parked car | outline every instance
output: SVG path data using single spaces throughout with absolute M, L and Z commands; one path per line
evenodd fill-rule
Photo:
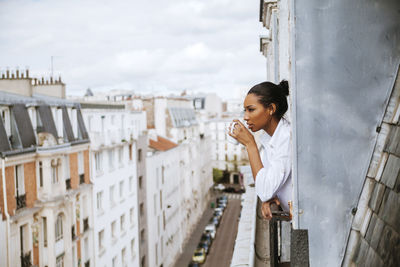
M 205 242 L 201 242 L 198 244 L 198 248 L 203 248 L 205 251 L 207 255 L 209 252 L 209 250 L 210 246 Z
M 200 267 L 200 264 L 197 262 L 191 261 L 188 266 L 189 267 Z
M 204 248 L 197 248 L 194 252 L 193 256 L 192 257 L 192 261 L 196 262 L 201 264 L 205 262 L 206 256 L 206 254 Z
M 213 223 L 217 228 L 219 225 L 219 220 L 217 216 L 213 216 L 209 221 L 209 223 Z
M 236 192 L 234 191 L 236 190 L 232 187 L 228 187 L 224 189 L 223 192 L 232 193 Z
M 241 189 L 234 189 L 236 190 L 233 192 L 237 193 L 241 193 L 239 194 L 245 193 L 245 189 L 243 188 L 239 188 Z
M 203 233 L 201 237 L 201 238 L 200 242 L 204 242 L 208 244 L 210 246 L 212 242 L 212 238 L 210 234 L 208 233 Z
M 211 235 L 212 239 L 215 239 L 216 232 L 216 228 L 214 224 L 208 224 L 205 228 L 205 232 L 207 232 Z
M 213 210 L 216 211 L 223 213 L 224 212 L 224 208 L 222 207 L 218 207 Z
M 222 216 L 224 214 L 220 211 L 218 210 L 213 212 L 215 213 L 213 215 L 217 217 L 218 217 L 219 220 Z
M 214 189 L 219 191 L 223 191 L 225 188 L 225 186 L 221 184 L 218 184 L 214 186 Z

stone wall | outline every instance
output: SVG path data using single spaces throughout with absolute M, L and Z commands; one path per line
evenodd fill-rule
M 353 210 L 355 214 L 345 257 L 343 262 L 343 266 L 400 266 L 400 152 L 400 124 L 399 120 L 400 106 L 400 78 L 397 74 L 397 79 L 393 89 L 392 94 L 388 103 L 382 124 L 377 129 L 379 134 L 362 193 L 360 197 L 357 209 Z

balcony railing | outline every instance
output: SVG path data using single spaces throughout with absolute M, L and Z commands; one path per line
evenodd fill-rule
M 84 231 L 84 232 L 88 230 L 89 228 L 88 218 L 84 218 L 86 219 L 83 219 Z
M 71 179 L 69 178 L 65 180 L 66 184 L 66 189 L 69 190 L 71 189 Z
M 17 195 L 16 198 L 17 209 L 20 209 L 26 207 L 26 195 L 24 194 L 22 195 Z
M 85 267 L 90 267 L 90 260 L 87 260 L 85 263 Z
M 75 227 L 74 224 L 71 228 L 71 236 L 72 240 L 75 240 L 76 238 Z
M 85 182 L 84 179 L 84 174 L 80 174 L 79 177 L 80 184 L 83 184 Z
M 31 253 L 30 251 L 22 255 L 21 256 L 21 267 L 32 267 L 33 265 L 31 261 Z

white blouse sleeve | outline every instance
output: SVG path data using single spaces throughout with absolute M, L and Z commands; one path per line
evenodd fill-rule
M 260 169 L 256 176 L 255 186 L 256 192 L 262 202 L 268 201 L 275 196 L 277 192 L 280 188 L 286 181 L 290 173 L 291 168 L 290 147 L 290 142 L 285 142 L 281 147 L 277 148 L 277 153 L 275 154 L 273 159 L 269 159 L 269 164 Z

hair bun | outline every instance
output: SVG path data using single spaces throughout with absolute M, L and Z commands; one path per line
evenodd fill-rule
M 289 85 L 287 80 L 282 80 L 279 84 L 278 86 L 283 90 L 283 94 L 286 96 L 290 95 L 289 94 Z

